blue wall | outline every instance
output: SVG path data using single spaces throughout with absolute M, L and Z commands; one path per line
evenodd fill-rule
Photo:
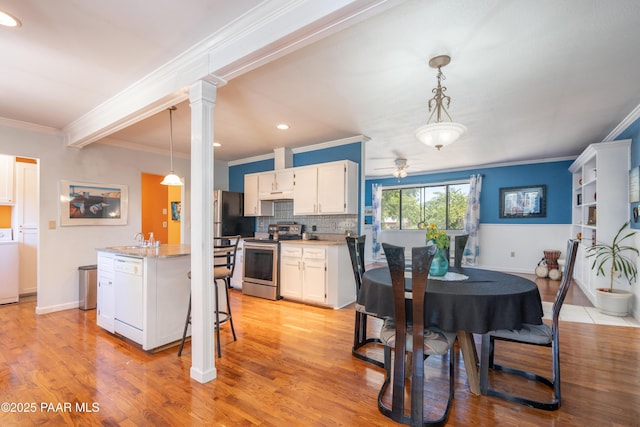
M 379 183 L 385 186 L 419 184 L 426 184 L 469 179 L 472 174 L 483 174 L 482 190 L 480 202 L 480 223 L 516 224 L 571 224 L 571 212 L 572 188 L 571 175 L 568 169 L 572 161 L 554 162 L 489 168 L 471 169 L 463 171 L 449 172 L 418 175 L 412 175 L 400 180 L 393 178 L 366 180 L 365 185 L 365 206 L 370 206 L 372 194 L 371 188 L 373 183 Z M 508 187 L 538 185 L 547 184 L 547 216 L 540 218 L 499 218 L 499 188 Z
M 356 142 L 348 144 L 306 152 L 296 153 L 293 156 L 293 166 L 297 167 L 329 162 L 343 160 L 350 160 L 356 162 L 360 168 L 361 160 L 361 142 Z M 229 167 L 229 190 L 232 191 L 244 192 L 244 175 L 246 174 L 270 171 L 274 170 L 274 159 L 269 159 L 256 162 L 247 163 Z
M 638 119 L 623 131 L 616 139 L 617 140 L 632 139 L 630 158 L 630 165 L 632 169 L 640 164 L 640 149 L 639 145 L 640 137 L 640 119 Z M 630 206 L 629 218 L 631 218 L 631 228 L 640 229 L 640 223 L 633 223 L 633 215 L 632 208 L 640 206 L 640 203 L 632 203 Z

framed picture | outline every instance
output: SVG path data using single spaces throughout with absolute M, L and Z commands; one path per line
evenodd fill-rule
M 500 195 L 499 218 L 525 218 L 546 217 L 546 185 L 535 185 L 537 186 L 518 187 L 500 188 Z
M 123 185 L 107 184 L 99 184 L 60 180 L 60 226 L 100 225 L 126 225 L 128 209 L 128 187 Z
M 171 216 L 172 220 L 176 221 L 180 221 L 181 217 L 181 202 L 179 201 L 172 201 L 171 204 Z

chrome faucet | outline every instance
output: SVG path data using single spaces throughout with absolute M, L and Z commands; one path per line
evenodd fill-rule
M 139 232 L 134 235 L 134 239 L 136 242 L 138 246 L 144 246 L 144 235 L 140 232 Z

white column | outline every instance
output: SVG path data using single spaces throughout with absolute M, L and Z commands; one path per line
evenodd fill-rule
M 191 112 L 191 297 L 192 301 L 191 316 L 191 341 L 192 363 L 189 376 L 201 383 L 206 383 L 216 378 L 214 343 L 213 266 L 213 194 L 214 160 L 213 145 L 214 109 L 217 89 L 214 84 L 204 81 L 198 81 L 191 86 L 189 92 Z

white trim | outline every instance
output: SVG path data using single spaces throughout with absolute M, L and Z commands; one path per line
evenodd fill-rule
M 37 132 L 56 135 L 63 135 L 62 130 L 56 128 L 34 124 L 33 123 L 16 120 L 2 117 L 0 117 L 0 126 L 6 126 L 14 128 L 18 128 L 35 131 Z
M 424 171 L 408 174 L 408 176 L 416 176 L 463 171 L 472 171 L 482 169 L 522 165 L 557 162 L 562 161 L 574 160 L 579 156 L 564 156 L 566 157 L 549 158 L 545 159 L 529 160 L 497 163 L 480 165 L 466 166 L 456 168 L 435 170 Z M 370 175 L 365 178 L 368 180 L 375 180 L 390 179 L 393 177 L 385 175 Z
M 234 166 L 242 164 L 251 163 L 270 159 L 274 158 L 274 153 L 272 153 L 268 154 L 260 155 L 242 159 L 231 161 L 228 162 L 228 166 Z
M 103 144 L 123 148 L 138 151 L 163 155 L 169 156 L 170 152 L 168 149 L 149 146 L 118 139 L 114 138 L 105 138 L 99 141 Z M 173 155 L 175 157 L 189 160 L 191 158 L 190 154 L 181 153 L 174 150 Z
M 364 135 L 359 135 L 351 137 L 310 145 L 302 147 L 292 148 L 292 153 L 296 154 L 306 152 L 329 148 L 359 142 L 366 143 L 371 139 Z M 227 162 L 229 166 L 235 166 L 274 158 L 274 153 L 267 154 L 261 155 L 231 161 Z
M 409 188 L 439 186 L 448 185 L 452 185 L 469 183 L 470 178 L 468 179 L 461 179 L 445 181 L 437 181 L 430 183 L 417 183 L 409 184 L 391 185 L 387 186 L 383 185 L 383 191 L 386 190 L 400 189 Z
M 402 0 L 379 0 L 373 1 L 351 0 L 335 0 L 328 2 L 297 0 L 272 0 L 260 4 L 218 31 L 100 105 L 64 127 L 67 145 L 79 148 L 96 141 L 187 99 L 187 88 L 199 80 L 205 80 L 219 87 L 229 80 L 268 62 L 359 22 L 367 17 L 386 10 Z
M 602 142 L 607 142 L 615 140 L 618 136 L 637 120 L 640 116 L 640 104 L 634 108 L 625 119 L 624 119 L 604 138 Z
M 77 309 L 80 305 L 80 301 L 76 301 L 67 303 L 48 306 L 45 307 L 37 306 L 35 310 L 36 314 L 45 314 L 64 310 L 73 309 Z
M 359 142 L 366 143 L 371 139 L 363 135 L 358 135 L 356 136 L 350 137 L 337 140 L 320 143 L 306 146 L 302 147 L 292 148 L 292 152 L 295 154 L 329 148 Z

